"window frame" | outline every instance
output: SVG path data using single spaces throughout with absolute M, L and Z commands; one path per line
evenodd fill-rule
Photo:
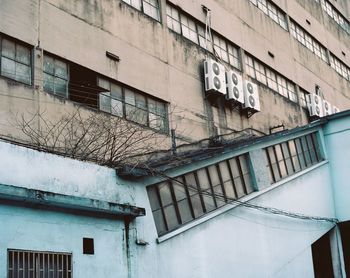
M 161 133 L 167 134 L 169 133 L 168 110 L 168 103 L 164 101 L 144 93 L 138 90 L 120 83 L 112 81 L 107 78 L 98 75 L 97 84 L 99 85 L 103 82 L 109 85 L 109 92 L 108 88 L 102 87 L 108 91 L 99 93 L 98 107 L 99 111 L 105 112 L 114 116 L 120 117 L 133 122 L 133 123 L 138 124 L 144 126 Z M 132 112 L 138 111 L 142 111 L 146 113 L 147 117 L 145 122 L 141 122 L 130 116 L 128 116 L 127 112 L 129 106 L 136 110 Z M 117 115 L 112 113 L 112 100 L 114 99 L 122 104 L 122 115 Z M 107 98 L 110 98 L 110 108 L 108 111 L 101 109 L 101 95 Z M 154 115 L 162 120 L 161 128 L 157 128 L 151 125 L 152 121 L 150 118 L 150 115 Z M 120 99 L 112 97 L 110 93 L 112 92 L 112 85 L 120 87 L 121 91 L 121 97 Z M 134 96 L 133 103 L 127 101 L 126 91 L 130 91 Z M 137 95 L 145 99 L 145 104 L 142 108 L 137 101 Z M 151 110 L 150 105 L 151 100 L 155 102 L 156 106 L 155 110 Z M 160 106 L 162 106 L 162 111 L 158 111 Z M 135 115 L 135 113 L 131 113 L 131 115 Z
M 133 8 L 137 10 L 143 14 L 147 16 L 160 23 L 161 23 L 161 9 L 159 0 L 154 0 L 157 4 L 157 6 L 155 6 L 149 2 L 153 0 L 137 0 L 140 2 L 140 8 L 139 8 L 135 5 L 133 5 L 133 1 L 135 0 L 120 0 L 124 3 Z M 148 3 L 146 4 L 154 8 L 157 13 L 157 18 L 154 17 L 148 13 L 145 12 L 144 3 L 144 2 Z
M 33 59 L 33 46 L 6 35 L 0 33 L 0 75 L 2 78 L 6 78 L 25 85 L 29 86 L 33 86 L 34 74 L 34 69 L 33 71 L 34 66 Z M 14 58 L 8 57 L 3 55 L 3 41 L 6 40 L 14 44 L 14 53 L 15 57 Z M 14 64 L 15 68 L 15 75 L 11 77 L 10 74 L 3 74 L 3 59 L 11 60 Z M 18 78 L 17 77 L 17 70 L 16 72 L 17 65 L 21 65 L 25 67 L 29 70 L 29 75 L 28 82 L 26 82 Z M 28 50 L 29 57 L 28 61 L 29 60 L 28 64 L 25 64 L 25 63 L 18 60 L 17 54 L 17 48 L 18 46 L 22 47 Z
M 153 185 L 147 186 L 147 192 L 153 216 L 159 237 L 175 230 L 188 223 L 200 218 L 210 212 L 234 201 L 255 191 L 255 186 L 253 178 L 253 172 L 250 165 L 250 158 L 248 152 L 240 155 L 188 172 L 174 178 L 169 178 L 166 180 Z M 179 202 L 184 200 L 188 202 L 187 212 L 180 211 Z M 176 187 L 180 187 L 184 198 L 179 201 L 175 187 L 176 182 Z M 164 210 L 170 205 L 172 205 L 172 213 L 169 213 Z M 160 191 L 165 185 L 169 189 L 164 192 L 164 196 Z M 183 215 L 190 216 L 184 221 Z M 168 219 L 168 215 L 172 215 L 173 219 Z M 169 225 L 169 220 L 171 220 L 172 225 Z M 164 204 L 164 200 L 169 200 L 165 203 Z
M 270 175 L 270 183 L 272 184 L 306 169 L 321 162 L 325 159 L 323 155 L 317 134 L 317 132 L 312 132 L 296 138 L 292 139 L 264 148 L 267 162 L 266 168 L 268 168 Z M 291 146 L 295 146 L 293 148 L 294 152 L 291 151 Z

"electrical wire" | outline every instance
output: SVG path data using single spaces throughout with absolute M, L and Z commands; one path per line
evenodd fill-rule
M 315 221 L 329 222 L 333 224 L 338 224 L 339 220 L 335 218 L 326 217 L 318 216 L 312 216 L 299 213 L 291 212 L 271 207 L 267 207 L 259 205 L 252 204 L 247 201 L 241 201 L 221 194 L 215 193 L 210 193 L 205 190 L 200 191 L 208 196 L 212 196 L 217 197 L 227 203 L 226 200 L 228 200 L 231 205 L 243 206 L 244 207 L 275 215 L 304 220 Z M 196 186 L 182 182 L 175 178 L 171 177 L 160 171 L 155 169 L 151 169 L 158 175 L 169 180 L 175 181 L 177 183 L 181 184 L 185 188 L 186 186 L 191 189 L 195 191 L 199 194 L 198 189 Z

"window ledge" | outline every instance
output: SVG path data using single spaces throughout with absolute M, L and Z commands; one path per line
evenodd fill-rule
M 162 236 L 161 236 L 156 239 L 157 243 L 161 243 L 175 236 L 207 221 L 228 211 L 236 207 L 240 206 L 240 204 L 236 204 L 233 202 L 215 210 L 187 224 L 186 224 L 179 228 Z M 256 198 L 280 186 L 293 180 L 326 164 L 328 164 L 328 160 L 325 160 L 293 175 L 285 178 L 273 184 L 262 190 L 254 192 L 239 199 L 240 202 L 247 202 Z

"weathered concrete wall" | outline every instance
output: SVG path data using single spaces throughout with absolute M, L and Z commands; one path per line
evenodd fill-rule
M 282 124 L 289 128 L 307 123 L 306 113 L 297 105 L 259 84 L 262 111 L 249 119 L 227 108 L 216 109 L 205 100 L 203 89 L 203 77 L 201 66 L 204 56 L 204 50 L 168 30 L 166 25 L 165 0 L 160 1 L 162 13 L 161 22 L 156 22 L 121 1 L 69 1 L 65 0 L 27 1 L 25 5 L 19 0 L 9 2 L 3 0 L 0 19 L 0 31 L 35 46 L 39 41 L 43 50 L 84 66 L 104 75 L 160 98 L 170 103 L 170 127 L 175 128 L 178 136 L 188 140 L 197 140 L 213 135 L 213 122 L 219 129 L 220 134 L 251 127 L 267 132 L 270 127 Z M 205 5 L 212 10 L 212 28 L 306 90 L 313 92 L 316 84 L 320 85 L 327 100 L 343 109 L 349 108 L 350 83 L 340 76 L 328 65 L 295 40 L 291 35 L 280 27 L 248 1 L 211 0 L 199 1 L 175 1 L 183 10 L 204 23 L 205 16 L 200 5 Z M 292 1 L 280 0 L 275 2 L 299 24 L 346 63 L 350 64 L 350 55 L 343 56 L 342 51 L 348 52 L 349 44 L 347 35 L 337 31 L 328 17 L 314 1 Z M 11 111 L 23 105 L 19 99 L 1 111 Z M 120 56 L 120 62 L 115 62 L 106 57 L 106 50 Z M 348 5 L 344 0 L 335 4 L 345 12 Z M 41 60 L 35 55 L 35 66 L 40 72 Z M 0 84 L 0 91 L 8 92 L 10 90 L 6 84 Z M 41 78 L 35 77 L 35 84 L 42 87 Z M 8 134 L 14 132 L 3 127 L 3 133 Z M 65 104 L 56 108 L 63 111 Z M 268 55 L 268 51 L 274 54 L 274 59 Z M 306 18 L 310 21 L 311 25 L 306 24 Z M 14 24 L 16 18 L 21 19 Z

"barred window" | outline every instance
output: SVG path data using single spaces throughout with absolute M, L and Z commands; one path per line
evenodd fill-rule
M 7 38 L 0 36 L 0 47 L 1 51 L 0 59 L 1 75 L 9 78 L 26 84 L 31 85 L 32 79 L 32 71 L 31 56 L 31 52 L 29 48 L 19 43 Z
M 98 81 L 100 87 L 101 87 L 107 90 L 99 94 L 99 106 L 100 110 L 116 116 L 123 117 L 134 122 L 150 127 L 159 131 L 167 133 L 168 131 L 168 125 L 167 108 L 166 103 L 140 93 L 135 90 L 128 88 L 118 84 L 115 84 L 103 78 L 99 78 Z
M 320 162 L 324 160 L 321 153 L 316 133 L 312 133 L 304 136 L 271 146 L 265 149 L 266 154 L 268 163 L 267 167 L 269 170 L 271 183 L 276 182 L 284 178 L 300 171 Z
M 198 218 L 207 213 L 215 209 L 233 201 L 254 191 L 253 183 L 248 162 L 249 160 L 248 155 L 244 154 L 218 163 L 175 178 L 167 180 L 147 188 L 148 195 L 152 210 L 158 234 L 162 235 L 175 229 L 188 222 Z
M 61 60 L 57 59 L 45 54 L 44 57 L 44 73 L 43 77 L 44 81 L 44 90 L 47 92 L 52 93 L 59 96 L 67 98 L 68 96 L 68 64 Z
M 73 277 L 72 264 L 72 254 L 68 253 L 41 252 L 35 251 L 13 250 L 8 250 L 7 256 L 8 258 L 8 278 L 36 277 L 54 277 L 69 278 Z
M 159 6 L 158 0 L 121 0 L 124 2 L 128 4 L 147 15 L 158 21 L 160 21 L 160 17 Z

